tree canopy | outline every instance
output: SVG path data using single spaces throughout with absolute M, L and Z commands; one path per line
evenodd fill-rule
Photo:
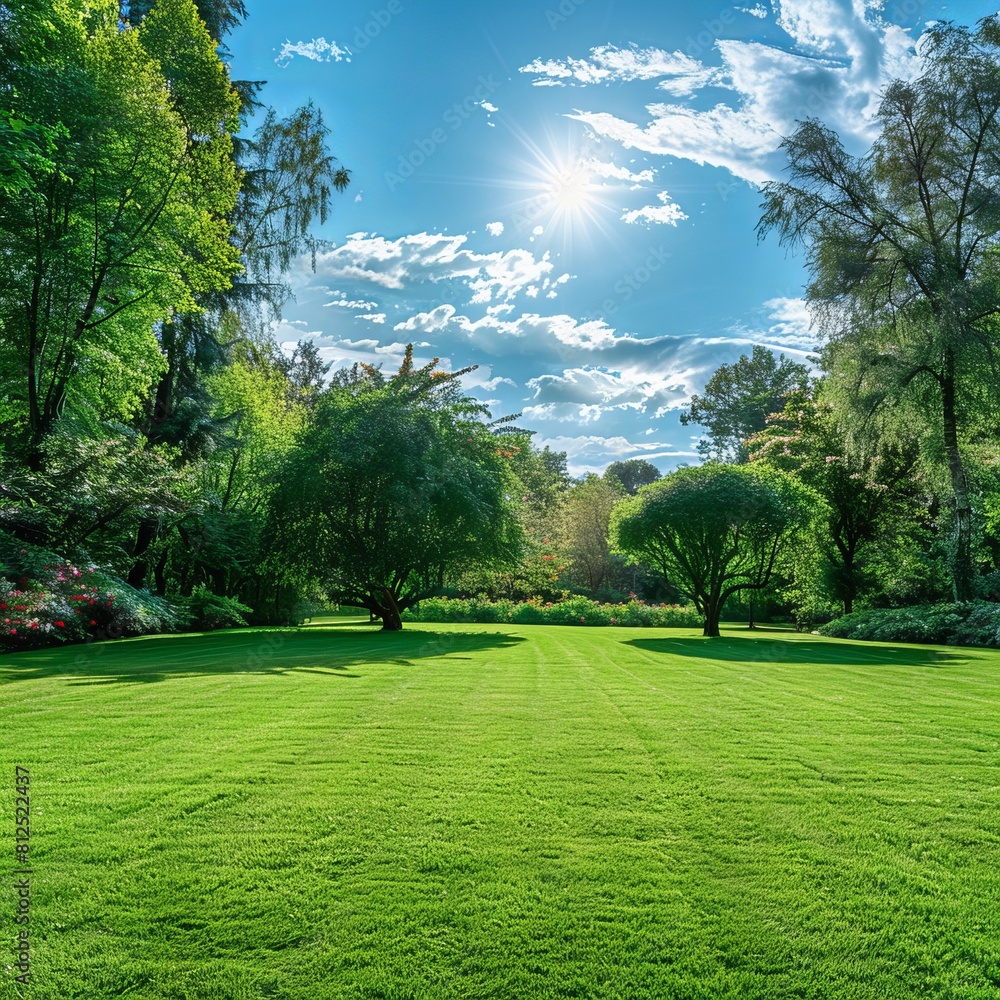
M 153 327 L 176 310 L 194 309 L 196 294 L 226 288 L 240 267 L 227 220 L 237 198 L 238 176 L 231 148 L 240 102 L 192 0 L 161 0 L 136 30 L 120 31 L 118 4 L 109 0 L 79 6 L 58 0 L 42 32 L 24 5 L 10 7 L 3 30 L 22 50 L 3 59 L 0 88 L 15 115 L 36 133 L 37 156 L 15 155 L 21 195 L 0 200 L 0 251 L 5 263 L 5 279 L 0 292 L 0 322 L 4 331 L 0 369 L 7 427 L 37 466 L 41 441 L 73 397 L 93 403 L 105 415 L 128 419 L 136 412 L 163 366 Z
M 338 374 L 319 400 L 312 424 L 299 440 L 282 472 L 273 530 L 282 559 L 306 566 L 336 601 L 366 608 L 382 619 L 385 630 L 401 628 L 400 612 L 441 587 L 447 571 L 458 571 L 466 565 L 501 565 L 519 556 L 522 536 L 510 490 L 513 483 L 497 440 L 484 423 L 485 407 L 461 393 L 459 379 L 467 370 L 451 373 L 437 369 L 437 360 L 414 369 L 410 347 L 399 370 L 388 378 L 377 368 L 362 365 Z
M 769 585 L 782 557 L 823 504 L 818 495 L 787 473 L 767 467 L 708 464 L 699 467 L 683 468 L 646 487 L 616 508 L 611 523 L 613 546 L 622 553 L 650 565 L 689 594 L 704 619 L 704 636 L 718 636 L 720 616 L 726 600 L 737 592 L 762 590 Z
M 661 473 L 653 464 L 643 459 L 634 458 L 623 461 L 610 462 L 604 473 L 604 478 L 608 480 L 616 480 L 629 495 L 635 495 L 642 486 L 647 485 L 661 478 Z
M 788 157 L 790 180 L 765 184 L 759 234 L 775 231 L 784 245 L 805 245 L 811 278 L 806 295 L 829 337 L 853 341 L 861 354 L 859 374 L 863 381 L 874 373 L 882 392 L 867 396 L 870 407 L 899 399 L 920 383 L 929 387 L 937 413 L 937 429 L 951 484 L 955 534 L 952 564 L 956 598 L 968 601 L 974 594 L 972 497 L 966 472 L 962 439 L 973 386 L 985 371 L 996 372 L 993 360 L 995 318 L 1000 310 L 1000 25 L 996 15 L 981 20 L 975 30 L 942 22 L 928 28 L 921 43 L 923 74 L 914 81 L 895 81 L 886 88 L 876 119 L 880 134 L 869 151 L 858 158 L 847 153 L 835 131 L 815 119 L 805 121 L 782 145 Z
M 775 359 L 773 352 L 761 345 L 753 345 L 751 356 L 744 354 L 733 364 L 720 366 L 706 383 L 703 394 L 693 394 L 689 410 L 681 414 L 681 424 L 697 423 L 706 427 L 708 434 L 696 447 L 706 459 L 742 463 L 748 461 L 747 438 L 764 428 L 767 415 L 782 408 L 785 399 L 791 392 L 804 389 L 808 382 L 809 372 L 807 367 L 782 355 Z

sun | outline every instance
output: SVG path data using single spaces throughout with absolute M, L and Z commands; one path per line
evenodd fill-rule
M 560 142 L 550 134 L 545 134 L 539 142 L 522 131 L 514 131 L 524 153 L 517 157 L 506 186 L 516 189 L 520 195 L 512 213 L 515 229 L 524 228 L 535 233 L 544 232 L 548 240 L 562 243 L 566 249 L 605 241 L 610 236 L 606 221 L 611 208 L 605 201 L 608 193 L 604 179 L 596 168 L 593 154 L 577 140 L 569 139 Z
M 592 176 L 583 161 L 578 161 L 567 164 L 554 164 L 547 188 L 547 192 L 557 210 L 568 213 L 579 213 L 593 207 L 599 194 L 599 186 L 594 184 Z

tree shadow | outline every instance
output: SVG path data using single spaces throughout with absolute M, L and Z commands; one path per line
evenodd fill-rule
M 422 659 L 438 657 L 462 659 L 491 650 L 500 650 L 526 640 L 499 632 L 474 632 L 415 630 L 387 633 L 359 623 L 359 627 L 351 631 L 338 624 L 329 627 L 240 629 L 208 633 L 140 637 L 6 654 L 0 660 L 0 685 L 19 681 L 61 677 L 72 685 L 93 685 L 154 683 L 177 678 L 233 674 L 285 675 L 316 672 L 332 678 L 357 678 L 364 675 L 352 671 L 364 666 L 391 664 L 409 666 Z
M 636 639 L 624 640 L 626 644 L 658 654 L 749 664 L 758 663 L 776 663 L 857 666 L 885 666 L 890 665 L 941 668 L 955 662 L 964 662 L 969 658 L 965 651 L 946 651 L 941 649 L 902 644 L 891 646 L 873 646 L 863 643 L 824 641 L 801 638 L 758 638 L 752 632 L 741 638 L 720 637 Z

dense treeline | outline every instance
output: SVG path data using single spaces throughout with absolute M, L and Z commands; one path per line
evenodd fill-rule
M 288 615 L 288 597 L 267 573 L 266 526 L 277 469 L 305 424 L 325 372 L 310 344 L 286 359 L 266 332 L 289 295 L 283 272 L 312 243 L 310 225 L 324 217 L 350 177 L 328 150 L 328 132 L 317 109 L 307 105 L 283 119 L 260 104 L 260 84 L 230 80 L 220 42 L 246 14 L 240 0 L 154 0 L 146 2 L 55 0 L 45 5 L 0 2 L 0 243 L 5 279 L 0 290 L 0 474 L 4 495 L 0 518 L 8 638 L 37 642 L 80 632 L 78 618 L 106 634 L 202 621 L 195 604 L 215 603 L 218 621 Z M 78 604 L 134 609 L 111 620 L 66 611 L 70 597 Z M 77 593 L 63 593 L 85 572 L 101 584 Z

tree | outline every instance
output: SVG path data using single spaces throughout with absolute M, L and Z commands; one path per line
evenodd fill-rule
M 651 463 L 642 459 L 631 459 L 624 461 L 617 461 L 609 464 L 604 473 L 604 478 L 608 480 L 615 479 L 629 495 L 635 495 L 641 487 L 656 481 L 661 478 L 661 472 Z
M 862 349 L 862 371 L 877 369 L 885 392 L 871 404 L 895 403 L 921 383 L 933 394 L 939 436 L 950 480 L 955 530 L 953 565 L 954 592 L 957 600 L 970 600 L 975 593 L 972 557 L 973 505 L 961 444 L 970 394 L 984 371 L 995 371 L 992 353 L 995 318 L 1000 310 L 1000 34 L 1000 20 L 993 15 L 980 21 L 975 31 L 941 22 L 927 30 L 922 41 L 923 74 L 915 81 L 896 81 L 886 88 L 877 116 L 880 135 L 864 157 L 849 156 L 835 132 L 815 120 L 804 121 L 783 145 L 788 158 L 791 181 L 765 184 L 759 235 L 776 230 L 783 245 L 806 245 L 810 275 L 807 297 L 831 339 L 851 339 Z
M 652 566 L 688 593 L 705 619 L 703 635 L 718 637 L 720 616 L 726 600 L 735 593 L 762 590 L 770 584 L 781 560 L 822 504 L 818 496 L 787 473 L 766 467 L 707 464 L 699 467 L 681 469 L 652 484 L 615 509 L 611 526 L 613 546 L 620 552 Z
M 484 423 L 485 407 L 461 393 L 459 378 L 470 369 L 449 373 L 435 369 L 436 361 L 416 370 L 412 365 L 412 348 L 408 348 L 399 372 L 388 378 L 377 368 L 362 366 L 338 373 L 320 399 L 311 423 L 301 436 L 280 476 L 273 529 L 275 551 L 324 583 L 333 600 L 365 608 L 382 619 L 386 631 L 403 627 L 399 613 L 441 587 L 447 573 L 469 565 L 502 565 L 520 556 L 521 533 L 510 494 L 512 482 L 497 440 Z
M 805 389 L 809 376 L 808 367 L 781 355 L 776 359 L 770 350 L 760 345 L 753 345 L 751 356 L 743 355 L 733 364 L 720 366 L 706 384 L 703 394 L 692 396 L 690 409 L 680 415 L 681 424 L 699 423 L 708 429 L 708 437 L 698 443 L 698 451 L 707 459 L 744 464 L 750 456 L 745 443 L 748 437 L 764 428 L 767 415 L 782 408 L 784 399 L 792 392 Z
M 569 570 L 574 582 L 593 592 L 608 584 L 620 562 L 611 552 L 608 535 L 612 512 L 622 496 L 621 484 L 590 473 L 580 482 L 572 487 L 566 495 L 561 516 L 561 548 L 569 560 Z
M 532 433 L 518 429 L 509 430 L 509 420 L 493 421 L 501 452 L 513 476 L 511 494 L 524 538 L 523 556 L 517 563 L 499 568 L 475 566 L 450 580 L 460 592 L 485 596 L 490 599 L 522 600 L 536 598 L 552 601 L 559 600 L 567 594 L 559 579 L 567 563 L 556 542 L 563 500 L 571 482 L 566 467 L 566 453 L 553 451 L 547 446 L 539 450 L 531 444 Z
M 0 394 L 7 396 L 8 431 L 16 435 L 26 456 L 37 468 L 42 439 L 71 402 L 87 402 L 106 418 L 129 419 L 136 413 L 163 366 L 153 327 L 176 310 L 196 309 L 195 295 L 226 287 L 239 266 L 225 217 L 235 204 L 238 185 L 231 144 L 240 101 L 191 0 L 161 0 L 137 29 L 120 31 L 118 4 L 109 0 L 84 4 L 55 0 L 42 32 L 29 5 L 4 5 L 3 33 L 20 56 L 5 44 L 0 88 L 15 114 L 49 140 L 43 156 L 20 160 L 22 195 L 0 200 L 0 248 L 6 277 L 0 291 Z
M 891 561 L 890 550 L 901 545 L 902 539 L 916 519 L 913 476 L 919 454 L 914 437 L 906 441 L 869 441 L 866 450 L 848 446 L 847 437 L 830 404 L 818 403 L 804 394 L 790 396 L 783 411 L 769 416 L 767 427 L 749 440 L 752 462 L 764 462 L 795 474 L 826 501 L 826 530 L 819 540 L 819 549 L 832 572 L 832 588 L 846 615 L 854 611 L 854 601 L 869 581 L 874 563 Z

